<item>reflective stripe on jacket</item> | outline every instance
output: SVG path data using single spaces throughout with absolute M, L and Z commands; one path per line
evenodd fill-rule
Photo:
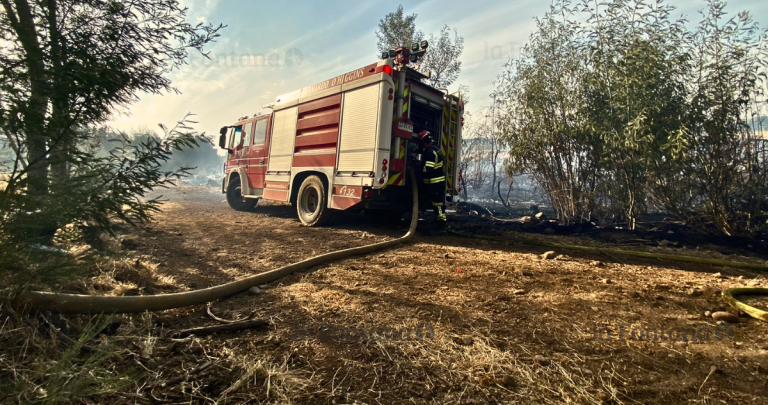
M 429 184 L 439 183 L 440 182 L 445 181 L 444 164 L 443 157 L 435 145 L 424 151 L 423 158 L 423 175 L 424 183 Z

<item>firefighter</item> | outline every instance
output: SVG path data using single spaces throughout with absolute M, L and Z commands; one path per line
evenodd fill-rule
M 422 130 L 419 134 L 419 139 L 422 149 L 422 162 L 423 172 L 422 177 L 428 197 L 435 214 L 434 229 L 429 233 L 435 235 L 446 233 L 446 217 L 444 209 L 445 195 L 445 177 L 443 156 L 438 149 L 433 143 L 432 137 L 428 131 Z

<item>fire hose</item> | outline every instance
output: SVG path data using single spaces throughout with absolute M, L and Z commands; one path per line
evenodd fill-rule
M 758 309 L 743 303 L 734 297 L 736 295 L 768 295 L 768 288 L 732 288 L 723 291 L 721 294 L 724 300 L 733 307 L 757 319 L 768 322 L 768 312 Z
M 418 190 L 416 177 L 413 171 L 409 171 L 412 185 L 413 199 L 411 221 L 408 232 L 403 236 L 397 239 L 322 254 L 296 263 L 228 283 L 208 288 L 171 294 L 136 296 L 98 296 L 32 291 L 21 293 L 18 300 L 35 308 L 62 313 L 136 313 L 148 311 L 159 311 L 202 304 L 222 299 L 247 290 L 252 287 L 272 282 L 300 271 L 322 264 L 352 256 L 367 254 L 394 246 L 409 241 L 415 233 L 418 221 Z

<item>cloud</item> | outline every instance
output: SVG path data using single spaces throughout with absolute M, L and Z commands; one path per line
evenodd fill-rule
M 394 10 L 394 3 L 356 2 L 317 3 L 308 1 L 263 4 L 224 2 L 217 0 L 181 0 L 182 5 L 189 7 L 189 17 L 196 21 L 223 22 L 228 25 L 216 43 L 209 47 L 214 61 L 209 63 L 198 56 L 193 57 L 193 63 L 172 74 L 173 84 L 179 88 L 181 95 L 141 95 L 141 101 L 130 107 L 131 115 L 118 115 L 113 123 L 117 128 L 127 129 L 143 126 L 155 127 L 158 122 L 172 123 L 191 111 L 198 114 L 199 128 L 211 134 L 240 116 L 253 114 L 280 95 L 375 62 L 376 46 L 375 29 L 379 19 L 386 13 Z M 428 0 L 406 7 L 406 13 L 418 13 L 417 26 L 426 34 L 435 33 L 445 24 L 456 27 L 465 40 L 465 50 L 462 59 L 462 72 L 452 90 L 463 84 L 470 86 L 472 101 L 468 108 L 473 111 L 489 104 L 494 81 L 507 57 L 514 56 L 535 28 L 534 17 L 543 15 L 549 8 L 550 3 L 533 0 L 480 2 L 471 5 L 455 0 Z M 728 11 L 733 14 L 747 8 L 764 27 L 768 25 L 768 4 L 761 0 L 741 0 L 729 2 Z M 266 58 L 274 54 L 280 62 L 279 66 L 225 63 L 227 57 L 247 57 L 262 55 Z M 694 22 L 699 17 L 694 11 L 706 7 L 705 1 L 677 1 L 680 13 L 684 11 Z M 301 53 L 301 62 L 286 66 L 285 57 L 292 48 Z
M 211 15 L 217 10 L 218 6 L 221 2 L 221 0 L 179 0 L 180 6 L 189 8 L 188 15 L 193 21 L 204 23 L 208 22 Z
M 370 10 L 371 6 L 367 4 L 359 7 L 348 9 L 347 13 L 330 24 L 293 39 L 283 38 L 270 42 L 271 46 L 258 53 L 250 46 L 242 46 L 240 31 L 234 30 L 212 48 L 210 53 L 212 60 L 208 60 L 199 55 L 192 56 L 190 63 L 172 74 L 173 83 L 183 94 L 143 95 L 140 101 L 130 108 L 130 112 L 116 116 L 111 125 L 126 131 L 148 123 L 153 127 L 160 122 L 168 123 L 180 119 L 188 112 L 196 112 L 199 130 L 214 134 L 220 126 L 231 124 L 237 117 L 253 114 L 280 95 L 371 63 L 371 52 L 357 52 L 369 46 L 370 39 L 363 36 L 350 36 L 348 40 L 331 42 L 333 46 L 320 49 L 313 44 L 321 34 L 344 35 L 345 24 L 352 22 Z M 312 52 L 301 52 L 301 48 Z

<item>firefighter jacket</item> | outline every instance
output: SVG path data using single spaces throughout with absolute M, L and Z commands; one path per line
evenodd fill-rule
M 433 146 L 425 150 L 422 158 L 423 172 L 423 180 L 425 184 L 433 184 L 443 182 L 445 181 L 444 162 L 443 157 L 436 146 Z

